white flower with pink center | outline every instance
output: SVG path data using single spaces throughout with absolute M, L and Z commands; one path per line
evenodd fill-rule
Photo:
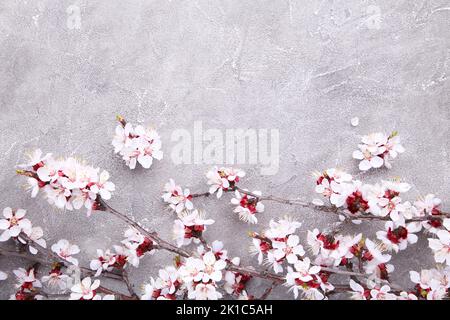
M 38 251 L 33 244 L 34 242 L 38 246 L 45 248 L 46 248 L 46 242 L 44 238 L 43 240 L 43 229 L 40 227 L 33 227 L 30 229 L 26 229 L 23 231 L 24 233 L 33 243 L 29 243 L 29 241 L 25 239 L 24 239 L 20 236 L 19 235 L 18 240 L 24 244 L 28 244 L 28 248 L 31 254 L 36 254 L 39 252 Z
M 382 245 L 381 247 L 369 239 L 365 239 L 365 245 L 367 250 L 364 251 L 362 255 L 362 260 L 366 263 L 362 266 L 367 274 L 373 274 L 379 278 L 380 278 L 381 272 L 385 271 L 392 272 L 394 268 L 392 265 L 386 263 L 391 260 L 391 255 L 387 254 L 383 254 L 381 250 Z
M 238 206 L 234 210 L 235 213 L 238 213 L 240 219 L 248 223 L 252 224 L 256 224 L 258 220 L 255 214 L 264 212 L 264 206 L 259 200 L 258 196 L 261 196 L 261 192 L 257 191 L 251 192 L 254 196 L 245 194 L 241 194 L 237 189 L 235 192 L 235 198 L 231 198 L 231 203 Z
M 283 217 L 285 218 L 279 219 L 276 221 L 273 219 L 270 220 L 269 225 L 269 229 L 265 231 L 264 235 L 270 239 L 284 238 L 289 235 L 295 233 L 296 230 L 301 227 L 301 223 L 294 220 L 288 217 Z
M 202 281 L 203 283 L 207 283 L 211 281 L 218 282 L 222 279 L 222 272 L 226 266 L 226 262 L 222 259 L 217 260 L 214 254 L 210 251 L 203 255 L 203 260 L 204 266 L 199 273 L 195 279 L 194 277 L 194 281 Z
M 103 198 L 101 199 L 107 200 L 111 199 L 111 193 L 115 190 L 115 186 L 112 182 L 108 181 L 110 177 L 109 173 L 106 171 L 102 171 L 100 175 L 99 176 L 98 181 L 93 183 L 90 187 L 90 191 L 94 193 L 94 194 L 98 194 Z
M 320 194 L 329 199 L 331 203 L 337 207 L 343 206 L 345 201 L 345 195 L 346 185 L 352 181 L 352 176 L 349 174 L 339 169 L 331 168 L 326 170 L 322 173 L 315 173 L 316 177 L 317 177 L 315 191 Z
M 450 286 L 450 268 L 447 266 L 446 268 L 432 269 L 424 269 L 419 273 L 415 271 L 410 271 L 410 278 L 412 282 L 416 284 L 416 291 L 419 296 L 428 300 L 439 300 L 444 299 L 447 294 L 448 290 Z
M 441 205 L 442 201 L 433 194 L 427 194 L 426 196 L 416 201 L 414 204 L 419 212 L 420 216 L 433 215 L 438 215 L 440 214 L 440 210 L 439 206 Z
M 91 260 L 90 265 L 91 270 L 95 271 L 95 277 L 97 277 L 104 271 L 112 271 L 113 267 L 113 266 L 116 262 L 116 255 L 111 253 L 111 251 L 109 250 L 104 251 L 100 249 L 97 249 L 97 258 L 93 260 Z
M 78 265 L 78 260 L 72 256 L 79 253 L 80 251 L 79 247 L 77 245 L 71 244 L 68 240 L 64 239 L 61 239 L 56 243 L 52 245 L 51 250 L 55 253 L 61 258 L 76 266 Z
M 334 260 L 334 265 L 336 266 L 340 265 L 342 261 L 352 259 L 354 256 L 352 249 L 359 244 L 362 238 L 362 234 L 360 233 L 355 236 L 347 235 L 336 235 L 335 242 L 340 244 L 334 249 L 330 251 L 328 256 Z M 326 248 L 322 248 L 322 250 L 324 249 Z
M 36 149 L 30 153 L 26 154 L 28 158 L 28 162 L 17 166 L 18 167 L 22 169 L 32 169 L 33 167 L 38 168 L 42 166 L 43 162 L 47 160 L 52 157 L 52 153 L 48 153 L 44 156 L 43 153 L 41 149 Z
M 319 266 L 311 266 L 310 258 L 306 258 L 295 263 L 294 268 L 288 266 L 288 272 L 286 276 L 286 285 L 290 286 L 290 290 L 292 290 L 295 298 L 298 298 L 299 292 L 301 292 L 303 297 L 308 299 L 320 300 L 326 298 L 321 291 L 317 289 L 321 287 L 321 281 L 319 276 L 318 278 L 318 274 L 322 268 Z
M 3 210 L 3 214 L 4 218 L 0 220 L 0 230 L 4 230 L 0 236 L 0 243 L 9 240 L 10 238 L 14 238 L 19 236 L 21 232 L 31 233 L 32 229 L 32 225 L 29 219 L 24 218 L 26 214 L 26 210 L 22 209 L 13 210 L 9 206 Z
M 221 298 L 222 298 L 222 293 L 218 292 L 215 285 L 211 283 L 203 284 L 205 283 L 200 283 L 195 286 L 195 289 L 189 291 L 188 293 L 188 297 L 189 299 L 202 300 L 217 300 Z
M 15 270 L 13 270 L 13 272 L 17 281 L 16 287 L 19 288 L 30 289 L 34 287 L 37 288 L 43 287 L 42 286 L 41 282 L 37 279 L 35 277 L 35 272 L 34 268 L 27 270 L 23 268 L 19 268 Z
M 432 250 L 434 254 L 435 262 L 450 265 L 450 232 L 447 230 L 439 230 L 437 233 L 437 238 L 428 238 L 429 246 Z
M 420 229 L 416 223 L 410 223 L 406 224 L 400 220 L 399 223 L 394 223 L 393 221 L 389 221 L 385 223 L 385 231 L 377 231 L 376 234 L 378 239 L 382 241 L 382 242 L 389 251 L 393 251 L 397 252 L 406 249 L 408 244 L 413 244 L 417 242 L 418 238 L 416 234 Z
M 145 284 L 143 287 L 143 293 L 140 299 L 143 300 L 153 300 L 158 298 L 160 293 L 158 288 L 156 286 L 156 281 L 153 279 L 155 278 L 150 278 L 150 283 Z
M 72 278 L 58 270 L 53 270 L 48 274 L 50 275 L 44 276 L 41 278 L 42 282 L 46 284 L 46 287 L 51 290 L 49 291 L 56 292 L 64 292 L 64 291 L 72 286 Z
M 74 285 L 71 289 L 70 300 L 92 300 L 96 294 L 96 290 L 99 288 L 100 284 L 100 280 L 96 280 L 92 281 L 90 277 L 86 277 L 79 283 Z
M 192 287 L 192 283 L 195 281 L 197 282 L 201 280 L 202 278 L 202 271 L 204 270 L 205 266 L 203 259 L 202 259 L 195 257 L 190 257 L 186 259 L 185 258 L 184 264 L 179 268 L 179 272 L 180 276 L 185 284 Z
M 167 267 L 159 270 L 159 277 L 157 280 L 159 290 L 160 288 L 163 292 L 164 290 L 163 295 L 170 294 L 174 294 L 176 290 L 177 290 L 181 283 L 180 279 L 179 281 L 179 276 L 178 271 L 175 267 L 171 266 Z
M 210 185 L 209 192 L 211 194 L 217 193 L 217 198 L 221 197 L 224 191 L 233 190 L 237 183 L 239 182 L 241 178 L 245 176 L 245 172 L 239 169 L 229 168 L 223 167 L 219 168 L 214 166 L 210 171 L 207 172 L 206 176 L 208 180 L 206 184 Z
M 395 294 L 391 293 L 391 289 L 389 285 L 384 285 L 382 286 L 376 286 L 372 289 L 370 290 L 371 300 L 397 300 L 397 298 Z
M 274 249 L 273 253 L 274 257 L 278 261 L 282 261 L 280 260 L 286 259 L 289 264 L 295 264 L 299 260 L 299 256 L 304 256 L 305 252 L 302 245 L 300 243 L 300 238 L 296 235 L 289 235 L 286 241 L 272 241 L 272 245 Z
M 389 215 L 393 221 L 397 221 L 404 216 L 403 212 L 407 211 L 408 206 L 403 203 L 400 197 L 400 193 L 406 192 L 410 189 L 410 185 L 406 183 L 387 181 L 382 181 L 382 184 L 366 185 L 367 195 L 369 208 L 369 212 L 377 216 L 385 217 Z
M 365 289 L 364 288 L 363 286 L 356 282 L 352 279 L 350 279 L 349 284 L 352 291 L 350 291 L 351 297 L 349 297 L 353 300 L 367 300 L 369 299 L 370 291 Z
M 164 190 L 165 192 L 162 197 L 165 203 L 169 203 L 170 208 L 178 214 L 185 210 L 193 210 L 192 196 L 189 189 L 184 189 L 184 192 L 180 186 L 176 185 L 173 179 L 170 179 L 168 183 L 165 184 Z
M 391 168 L 390 160 L 396 158 L 399 153 L 403 153 L 405 151 L 400 143 L 400 139 L 395 131 L 388 136 L 386 134 L 378 132 L 379 133 L 373 133 L 362 137 L 361 141 L 362 143 L 358 145 L 359 150 L 353 151 L 353 158 L 360 160 L 359 167 L 360 171 L 366 171 L 372 168 L 381 168 L 384 164 L 387 168 Z
M 214 220 L 210 219 L 205 219 L 204 214 L 197 210 L 180 215 L 179 219 L 174 221 L 173 232 L 173 238 L 176 242 L 178 247 L 185 246 L 191 244 L 192 242 L 196 243 L 200 242 L 199 238 L 200 238 L 205 230 L 207 225 L 210 225 L 214 223 Z
M 162 145 L 160 137 L 154 129 L 149 129 L 145 128 L 141 125 L 137 125 L 136 127 L 129 123 L 124 124 L 123 119 L 118 120 L 122 123 L 116 127 L 115 134 L 112 144 L 114 147 L 114 152 L 120 155 L 130 169 L 135 169 L 138 162 L 143 168 L 147 169 L 150 168 L 153 162 L 153 159 L 161 160 L 163 157 L 163 153 L 161 150 Z
M 383 154 L 386 150 L 385 146 L 388 138 L 385 134 L 381 133 L 374 133 L 362 137 L 361 141 L 362 143 L 358 145 L 359 150 L 353 152 L 353 158 L 360 160 L 359 167 L 360 170 L 364 171 L 368 170 L 372 168 L 379 168 L 384 165 Z
M 32 190 L 32 197 L 36 196 L 39 190 L 43 190 L 49 203 L 61 209 L 73 210 L 85 207 L 89 216 L 93 210 L 99 209 L 99 205 L 100 199 L 109 200 L 113 191 L 115 191 L 115 185 L 109 181 L 109 173 L 105 171 L 100 172 L 100 169 L 89 166 L 73 158 L 56 160 L 50 155 L 42 158 L 40 162 L 32 166 L 24 165 L 26 169 L 16 171 L 20 174 L 27 176 L 29 188 Z
M 228 258 L 227 254 L 227 250 L 224 250 L 224 247 L 223 242 L 216 240 L 211 243 L 211 247 L 207 249 L 202 245 L 198 246 L 197 249 L 197 253 L 202 256 L 206 253 L 208 249 L 209 249 L 213 252 L 217 259 L 221 259 L 226 261 Z

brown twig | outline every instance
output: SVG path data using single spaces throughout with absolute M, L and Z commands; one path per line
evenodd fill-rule
M 19 252 L 2 248 L 0 246 L 0 258 L 1 256 L 10 257 L 15 257 L 25 259 L 29 261 L 36 262 L 46 265 L 51 264 L 49 261 L 23 252 Z
M 127 270 L 123 269 L 122 270 L 122 278 L 126 285 L 128 290 L 132 297 L 136 298 L 137 299 L 139 298 L 135 291 L 134 290 L 133 286 L 129 280 L 128 274 Z
M 279 285 L 275 282 L 272 282 L 271 286 L 267 288 L 261 296 L 261 297 L 256 300 L 264 300 L 268 298 L 268 297 L 276 286 Z

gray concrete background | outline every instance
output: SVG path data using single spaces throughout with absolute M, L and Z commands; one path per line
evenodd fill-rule
M 0 6 L 0 209 L 8 206 L 26 208 L 34 224 L 42 226 L 49 244 L 61 238 L 76 242 L 82 249 L 81 262 L 86 265 L 97 247 L 105 248 L 121 240 L 125 226 L 110 216 L 98 214 L 87 219 L 84 212 L 59 212 L 41 198 L 33 199 L 21 189 L 25 181 L 14 174 L 14 166 L 22 161 L 24 152 L 37 147 L 60 156 L 76 155 L 110 172 L 117 189 L 110 203 L 168 239 L 174 216 L 167 215 L 160 197 L 164 183 L 171 177 L 194 192 L 207 190 L 204 174 L 209 165 L 175 166 L 168 156 L 174 143 L 170 141 L 170 133 L 177 128 L 192 130 L 194 120 L 202 120 L 205 128 L 273 128 L 281 130 L 280 169 L 276 176 L 260 176 L 258 167 L 242 166 L 248 173 L 241 185 L 267 193 L 310 199 L 314 197 L 312 171 L 338 165 L 352 173 L 357 173 L 357 163 L 350 157 L 363 133 L 399 130 L 407 151 L 395 161 L 391 171 L 381 170 L 359 176 L 369 182 L 399 176 L 414 185 L 410 199 L 429 192 L 437 193 L 448 210 L 449 193 L 450 61 L 450 4 L 448 0 L 403 1 L 218 1 L 146 1 L 140 0 L 100 1 L 24 1 L 2 0 Z M 226 196 L 220 201 L 209 199 L 196 201 L 216 222 L 205 235 L 210 240 L 221 239 L 231 254 L 242 256 L 244 264 L 256 264 L 256 259 L 249 257 L 247 231 L 263 229 L 271 218 L 288 214 L 303 222 L 301 237 L 308 228 L 324 228 L 336 219 L 312 211 L 269 203 L 257 226 L 250 226 L 238 221 Z M 149 169 L 130 171 L 112 151 L 111 142 L 117 113 L 130 121 L 155 125 L 161 134 L 166 158 Z M 394 256 L 394 281 L 409 284 L 407 270 L 433 266 L 431 254 L 423 237 L 420 243 Z M 159 253 L 141 261 L 141 267 L 130 273 L 136 287 L 157 274 L 157 270 L 170 262 L 170 254 Z M 68 29 L 66 8 L 75 3 L 81 10 L 81 29 Z M 0 257 L 0 270 L 8 271 L 24 263 Z M 350 226 L 350 232 L 364 231 L 370 237 L 381 225 Z M 254 279 L 249 293 L 258 295 L 265 289 L 266 283 Z M 11 291 L 12 280 L 0 284 L 0 298 L 7 298 Z M 271 298 L 294 298 L 285 288 L 277 288 Z M 350 127 L 350 118 L 360 117 L 360 126 Z M 380 18 L 374 17 L 371 5 L 379 8 Z

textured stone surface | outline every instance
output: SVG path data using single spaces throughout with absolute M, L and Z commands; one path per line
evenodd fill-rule
M 241 166 L 248 171 L 243 186 L 272 194 L 309 199 L 314 198 L 311 171 L 339 165 L 353 174 L 357 174 L 357 163 L 350 158 L 362 134 L 374 131 L 399 130 L 407 152 L 399 157 L 390 171 L 382 170 L 358 176 L 368 182 L 399 176 L 413 184 L 411 199 L 432 191 L 448 203 L 450 190 L 449 152 L 450 102 L 450 6 L 447 0 L 405 1 L 229 1 L 125 0 L 95 1 L 25 1 L 1 0 L 0 6 L 0 207 L 25 207 L 35 224 L 43 227 L 49 244 L 63 237 L 79 244 L 82 250 L 81 262 L 86 265 L 97 247 L 105 248 L 120 240 L 125 226 L 108 215 L 95 215 L 87 219 L 84 212 L 59 212 L 41 198 L 33 199 L 22 190 L 24 180 L 14 175 L 14 166 L 21 162 L 25 151 L 37 147 L 60 156 L 75 155 L 110 172 L 117 188 L 111 203 L 168 239 L 173 217 L 166 213 L 159 197 L 164 184 L 171 176 L 194 192 L 206 190 L 204 174 L 210 165 L 174 165 L 168 156 L 173 145 L 169 136 L 177 127 L 192 130 L 194 120 L 202 120 L 205 128 L 274 128 L 280 130 L 280 170 L 275 176 L 261 176 L 257 166 Z M 301 209 L 268 202 L 257 226 L 245 225 L 233 214 L 228 195 L 221 200 L 209 199 L 196 201 L 217 222 L 206 233 L 207 239 L 222 239 L 231 254 L 241 256 L 245 264 L 256 264 L 256 259 L 248 256 L 247 231 L 263 229 L 271 218 L 289 213 L 303 223 L 301 237 L 308 228 L 328 226 L 336 218 Z M 112 152 L 111 141 L 117 113 L 132 121 L 154 125 L 161 134 L 166 158 L 149 169 L 130 171 Z M 393 257 L 397 270 L 393 279 L 407 285 L 407 270 L 433 266 L 433 260 L 423 237 L 419 244 Z M 170 263 L 171 255 L 160 253 L 142 261 L 141 267 L 130 275 L 136 287 L 156 274 L 158 268 Z M 350 232 L 362 231 L 372 237 L 380 224 L 347 227 Z M 0 258 L 0 269 L 6 271 L 23 264 L 21 260 Z M 71 4 L 80 7 L 81 27 L 73 28 L 73 11 L 66 11 Z M 13 280 L 0 284 L 0 298 L 8 298 Z M 285 287 L 274 290 L 272 298 L 293 298 Z M 251 291 L 257 295 L 265 289 L 266 283 L 254 280 Z M 360 117 L 360 125 L 355 128 L 350 125 L 350 118 Z

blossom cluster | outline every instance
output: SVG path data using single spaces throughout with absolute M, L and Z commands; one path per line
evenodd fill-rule
M 301 223 L 292 220 L 286 217 L 276 221 L 272 219 L 269 224 L 270 228 L 260 234 L 256 233 L 252 233 L 253 241 L 250 251 L 255 255 L 257 255 L 259 264 L 265 263 L 267 264 L 271 264 L 275 272 L 278 273 L 283 272 L 283 265 L 287 260 L 287 263 L 293 264 L 298 261 L 299 258 L 305 254 L 303 247 L 299 242 L 299 237 L 293 233 L 301 226 Z
M 332 266 L 347 265 L 351 259 L 355 257 L 356 250 L 362 238 L 362 233 L 355 236 L 336 234 L 335 236 L 333 232 L 321 232 L 317 229 L 311 230 L 313 231 L 308 230 L 307 235 L 307 242 L 313 255 L 316 257 L 315 262 L 321 265 Z
M 383 166 L 391 168 L 391 160 L 396 158 L 399 154 L 405 151 L 404 147 L 400 143 L 400 139 L 397 132 L 395 131 L 389 135 L 379 132 L 363 136 L 361 140 L 361 144 L 358 145 L 359 150 L 353 151 L 353 158 L 360 160 L 359 169 L 363 171 L 366 171 L 372 168 L 379 168 Z
M 222 196 L 224 191 L 234 190 L 234 189 L 241 178 L 245 176 L 245 172 L 239 169 L 232 168 L 228 167 L 223 167 L 219 168 L 215 167 L 208 171 L 206 175 L 208 180 L 206 184 L 210 185 L 209 192 L 211 194 L 217 193 L 217 198 L 220 198 Z
M 78 279 L 77 283 L 73 284 L 74 279 L 73 278 L 63 274 L 59 270 L 59 276 L 55 276 L 55 271 L 54 269 L 51 275 L 42 277 L 42 281 L 36 278 L 36 273 L 34 268 L 25 269 L 23 268 L 19 268 L 13 271 L 16 278 L 16 286 L 17 292 L 10 296 L 10 300 L 40 300 L 45 297 L 41 294 L 40 294 L 43 287 L 42 282 L 47 282 L 49 283 L 49 288 L 55 285 L 59 288 L 58 292 L 65 292 L 70 286 L 70 300 L 113 300 L 115 299 L 114 295 L 109 294 L 102 296 L 97 291 L 100 286 L 100 280 L 96 280 L 92 281 L 90 277 L 86 277 L 81 281 Z
M 289 286 L 294 293 L 296 299 L 299 295 L 299 291 L 305 299 L 321 299 L 325 298 L 324 292 L 333 290 L 334 287 L 328 282 L 329 273 L 321 271 L 321 265 L 313 265 L 309 257 L 304 257 L 306 253 L 300 242 L 299 236 L 294 234 L 301 224 L 286 217 L 277 221 L 273 220 L 270 221 L 270 228 L 261 234 L 252 233 L 253 243 L 251 247 L 251 252 L 257 255 L 260 265 L 265 260 L 266 263 L 272 265 L 275 273 L 283 272 L 283 266 L 287 264 L 286 285 Z
M 251 195 L 242 193 L 237 190 L 235 192 L 235 197 L 230 200 L 232 204 L 237 205 L 233 212 L 238 213 L 240 219 L 244 221 L 255 225 L 258 221 L 256 215 L 256 214 L 264 211 L 264 205 L 259 201 L 258 196 L 262 196 L 260 191 L 253 191 Z M 245 188 L 243 191 L 247 191 Z
M 206 226 L 214 223 L 214 220 L 210 219 L 205 219 L 200 211 L 196 210 L 192 210 L 194 211 L 179 215 L 179 218 L 174 221 L 173 232 L 173 237 L 176 242 L 178 247 L 186 246 L 192 243 L 199 243 L 203 233 L 206 229 Z
M 223 294 L 219 289 L 219 283 L 222 284 L 226 293 L 240 296 L 244 293 L 245 285 L 250 277 L 237 272 L 224 270 L 229 262 L 234 265 L 239 265 L 240 260 L 237 256 L 229 261 L 227 251 L 223 249 L 223 243 L 219 241 L 213 241 L 210 247 L 199 246 L 195 256 L 188 257 L 182 261 L 180 259 L 176 260 L 175 266 L 168 266 L 159 270 L 157 279 L 151 278 L 149 283 L 144 286 L 144 292 L 140 299 L 145 300 L 173 300 L 186 295 L 189 299 L 202 300 L 216 300 L 222 298 Z
M 449 296 L 450 280 L 450 269 L 447 265 L 447 267 L 438 269 L 424 269 L 419 273 L 415 271 L 410 271 L 410 278 L 413 283 L 415 283 L 415 294 L 419 297 L 424 298 L 428 300 L 440 300 L 444 299 Z
M 396 221 L 402 218 L 409 218 L 413 214 L 410 203 L 403 203 L 400 194 L 410 190 L 410 185 L 404 182 L 398 181 L 382 181 L 376 184 L 365 184 L 358 180 L 354 180 L 351 175 L 339 169 L 334 168 L 330 168 L 321 173 L 316 173 L 316 184 L 315 191 L 328 199 L 333 206 L 347 210 L 350 214 L 370 214 L 381 217 L 385 217 L 389 215 L 392 220 Z
M 114 299 L 113 295 L 99 295 L 96 290 L 99 286 L 99 280 L 93 281 L 88 277 L 80 281 L 80 271 L 78 260 L 74 256 L 80 252 L 80 248 L 66 239 L 62 239 L 52 245 L 50 249 L 53 254 L 69 264 L 64 264 L 58 261 L 52 264 L 50 271 L 39 280 L 36 276 L 36 271 L 33 267 L 26 269 L 20 268 L 13 271 L 17 281 L 16 288 L 18 289 L 11 299 L 18 300 L 36 300 L 44 298 L 40 293 L 45 286 L 46 293 L 66 293 L 69 288 L 71 290 L 70 299 L 77 300 L 109 300 Z M 108 249 L 104 254 L 101 250 L 97 251 L 99 256 L 97 260 L 91 261 L 91 268 L 96 272 L 95 276 L 99 276 L 102 271 L 110 271 L 114 268 L 121 269 L 128 263 L 137 266 L 141 257 L 146 253 L 153 251 L 153 242 L 130 227 L 125 233 L 126 238 L 122 242 L 123 246 L 115 246 L 115 255 L 110 254 Z M 22 209 L 14 210 L 7 208 L 3 211 L 6 219 L 0 220 L 0 225 L 8 227 L 8 239 L 17 239 L 19 243 L 27 246 L 31 253 L 35 254 L 39 251 L 33 247 L 35 246 L 46 248 L 46 242 L 41 237 L 42 229 L 37 233 L 29 220 L 24 218 L 26 211 Z M 0 280 L 6 280 L 7 274 L 0 271 Z
M 56 159 L 50 154 L 43 155 L 41 150 L 37 148 L 29 157 L 28 163 L 18 166 L 22 169 L 18 173 L 28 176 L 28 185 L 31 190 L 31 196 L 35 198 L 41 188 L 43 190 L 49 203 L 61 209 L 73 210 L 82 208 L 84 206 L 87 210 L 89 216 L 93 210 L 99 207 L 99 199 L 110 200 L 111 194 L 115 189 L 115 185 L 109 181 L 109 173 L 85 164 L 71 157 L 64 159 Z
M 119 117 L 120 124 L 115 128 L 115 135 L 112 142 L 115 153 L 120 155 L 130 169 L 135 169 L 138 162 L 143 168 L 149 169 L 153 163 L 153 159 L 161 160 L 163 157 L 163 153 L 161 150 L 162 145 L 160 137 L 155 130 L 146 128 L 141 125 L 134 126 L 130 123 L 125 123 L 123 119 Z
M 416 300 L 420 299 L 433 300 L 440 300 L 448 298 L 450 283 L 450 271 L 449 266 L 445 268 L 437 269 L 424 269 L 419 273 L 415 271 L 409 271 L 410 279 L 415 285 L 414 289 L 410 291 L 400 291 L 394 292 L 388 284 L 380 284 L 379 282 L 369 279 L 365 284 L 361 282 L 358 283 L 352 279 L 350 280 L 351 298 L 357 300 Z
M 35 269 L 33 268 L 26 269 L 22 268 L 17 268 L 19 269 L 13 270 L 13 272 L 16 278 L 16 286 L 17 290 L 15 294 L 11 295 L 10 300 L 39 300 L 43 298 L 39 293 L 39 289 L 42 285 L 41 281 L 35 277 Z
M 256 224 L 258 220 L 256 214 L 264 211 L 264 204 L 260 202 L 261 191 L 248 192 L 248 189 L 238 189 L 236 184 L 241 178 L 245 176 L 245 172 L 239 169 L 228 167 L 214 167 L 206 174 L 208 181 L 206 182 L 210 185 L 209 194 L 217 193 L 218 198 L 222 197 L 223 192 L 234 191 L 235 197 L 231 199 L 231 203 L 236 206 L 234 212 L 238 214 L 239 218 L 244 221 L 251 224 Z M 174 229 L 176 234 L 177 241 L 181 241 L 183 221 L 188 217 L 192 217 L 191 212 L 195 209 L 192 200 L 194 196 L 188 188 L 183 189 L 181 186 L 177 185 L 172 178 L 164 187 L 164 192 L 162 196 L 164 202 L 168 203 L 170 210 L 176 212 L 180 218 L 175 223 Z M 192 239 L 188 231 L 186 239 Z M 183 240 L 188 245 L 192 240 Z M 189 227 L 188 223 L 183 226 Z
M 401 291 L 398 296 L 392 291 L 391 287 L 387 284 L 381 284 L 378 282 L 368 279 L 365 284 L 356 282 L 355 280 L 351 279 L 349 283 L 351 290 L 351 299 L 356 300 L 418 300 L 417 296 L 411 292 Z
M 326 268 L 343 267 L 352 270 L 355 264 L 371 278 L 380 281 L 389 279 L 389 274 L 394 271 L 394 266 L 388 263 L 391 259 L 391 255 L 384 252 L 387 248 L 368 239 L 363 239 L 362 233 L 354 236 L 337 234 L 331 231 L 321 232 L 317 229 L 307 231 L 307 238 L 308 250 L 314 258 L 305 257 L 306 253 L 304 248 L 300 243 L 300 238 L 293 233 L 302 225 L 285 217 L 277 221 L 271 220 L 269 229 L 260 234 L 252 233 L 253 241 L 251 252 L 257 255 L 260 264 L 264 262 L 271 265 L 276 273 L 284 272 L 283 266 L 287 264 L 286 285 L 290 287 L 297 299 L 300 291 L 303 298 L 312 299 L 324 299 L 327 293 L 335 288 L 328 280 L 330 275 Z
M 273 279 L 289 288 L 295 298 L 316 299 L 328 299 L 329 295 L 342 290 L 348 292 L 352 299 L 373 300 L 391 300 L 444 299 L 449 297 L 450 277 L 450 217 L 441 210 L 441 200 L 431 193 L 414 201 L 406 201 L 404 196 L 412 187 L 402 180 L 385 180 L 372 184 L 363 183 L 344 171 L 334 167 L 316 174 L 315 190 L 332 204 L 322 210 L 339 215 L 341 221 L 324 230 L 306 230 L 305 247 L 297 233 L 302 224 L 288 217 L 272 219 L 267 229 L 260 233 L 250 232 L 252 239 L 251 252 L 257 256 L 259 264 L 267 264 L 275 274 L 269 274 L 269 270 L 259 272 L 252 267 L 241 267 L 241 258 L 229 256 L 222 242 L 217 240 L 210 243 L 204 238 L 204 231 L 216 221 L 206 218 L 203 212 L 194 207 L 193 198 L 215 194 L 220 199 L 224 192 L 233 191 L 234 196 L 231 200 L 240 219 L 252 224 L 258 223 L 257 214 L 265 211 L 261 200 L 285 200 L 277 197 L 262 197 L 260 191 L 250 192 L 237 185 L 246 172 L 234 168 L 214 167 L 206 175 L 209 188 L 208 193 L 194 194 L 187 188 L 182 188 L 172 179 L 165 185 L 162 199 L 177 216 L 173 226 L 173 238 L 178 248 L 194 244 L 198 245 L 193 253 L 179 249 L 163 240 L 158 244 L 151 233 L 144 232 L 127 218 L 123 218 L 129 225 L 120 244 L 105 250 L 97 249 L 95 258 L 90 261 L 89 269 L 80 267 L 76 255 L 82 250 L 64 238 L 56 242 L 46 252 L 48 257 L 55 260 L 48 272 L 38 280 L 36 266 L 12 270 L 17 280 L 16 291 L 10 299 L 25 300 L 41 299 L 53 292 L 70 295 L 70 300 L 108 300 L 115 299 L 110 290 L 100 286 L 100 277 L 108 275 L 122 278 L 131 294 L 136 297 L 132 287 L 128 282 L 125 269 L 129 266 L 138 267 L 142 258 L 160 248 L 179 253 L 173 264 L 160 269 L 156 278 L 151 277 L 148 283 L 143 286 L 142 300 L 172 300 L 176 299 L 215 300 L 228 296 L 239 299 L 254 299 L 247 292 L 247 285 L 254 275 L 262 278 Z M 109 200 L 115 188 L 108 174 L 71 158 L 57 160 L 50 154 L 43 155 L 42 151 L 36 150 L 18 172 L 27 176 L 33 198 L 42 188 L 50 204 L 70 210 L 86 207 L 89 215 L 92 210 L 109 208 L 103 200 Z M 162 160 L 161 141 L 156 131 L 132 125 L 120 118 L 113 142 L 115 153 L 119 153 L 132 170 L 138 163 L 149 169 L 154 159 Z M 408 272 L 414 287 L 409 290 L 401 290 L 390 281 L 394 267 L 391 263 L 392 255 L 417 242 L 419 232 L 427 233 L 429 246 L 437 264 L 436 268 Z M 46 248 L 42 227 L 34 227 L 23 209 L 5 208 L 0 223 L 0 241 L 14 240 L 18 246 L 27 247 L 33 255 Z M 365 136 L 352 157 L 360 160 L 359 169 L 365 172 L 371 168 L 391 167 L 390 161 L 404 151 L 397 133 L 388 134 L 376 133 Z M 376 239 L 370 239 L 360 234 L 352 235 L 340 233 L 341 223 L 349 220 L 356 223 L 371 219 L 384 221 L 384 229 L 376 231 Z M 333 283 L 334 277 L 339 274 L 350 276 L 348 284 Z M 315 199 L 313 205 L 323 207 L 323 200 Z M 0 282 L 9 276 L 0 270 Z M 122 214 L 111 209 L 117 216 Z
M 177 185 L 173 179 L 170 179 L 168 183 L 165 184 L 164 188 L 164 192 L 162 196 L 164 202 L 168 203 L 170 208 L 178 214 L 186 210 L 193 210 L 192 196 L 189 189 L 182 189 L 181 186 Z
M 3 210 L 3 219 L 0 219 L 0 230 L 4 230 L 0 235 L 0 242 L 5 242 L 12 238 L 17 240 L 24 244 L 29 243 L 25 237 L 29 238 L 33 242 L 42 247 L 46 248 L 46 242 L 43 238 L 43 229 L 40 227 L 34 227 L 29 219 L 25 218 L 26 210 L 22 209 L 13 210 L 12 208 L 8 207 Z M 38 250 L 32 245 L 28 246 L 30 253 L 37 254 Z
M 411 187 L 408 183 L 397 181 L 384 181 L 374 184 L 364 184 L 358 180 L 353 180 L 352 176 L 338 169 L 332 168 L 317 175 L 315 191 L 328 199 L 333 206 L 344 210 L 351 215 L 359 214 L 364 216 L 386 217 L 390 220 L 385 222 L 384 230 L 377 231 L 377 237 L 383 244 L 385 249 L 396 252 L 406 249 L 408 245 L 416 243 L 418 239 L 417 233 L 422 229 L 438 237 L 429 239 L 430 247 L 434 251 L 436 261 L 442 263 L 450 259 L 448 251 L 450 240 L 450 234 L 448 230 L 449 220 L 443 219 L 440 207 L 441 200 L 431 193 L 413 202 L 402 200 L 403 194 L 409 191 Z M 361 222 L 356 217 L 353 222 Z M 427 218 L 420 221 L 415 221 L 420 218 Z
M 121 241 L 121 245 L 114 245 L 112 249 L 103 250 L 101 249 L 97 249 L 97 257 L 90 262 L 90 266 L 91 270 L 95 271 L 95 277 L 99 276 L 106 271 L 110 272 L 114 269 L 121 270 L 130 265 L 137 268 L 139 265 L 140 261 L 146 253 L 153 254 L 154 252 L 154 247 L 156 243 L 133 228 L 130 228 L 125 231 L 124 235 L 125 239 Z

